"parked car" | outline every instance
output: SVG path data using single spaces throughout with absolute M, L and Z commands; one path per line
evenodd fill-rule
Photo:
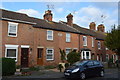
M 98 75 L 102 77 L 104 76 L 104 67 L 100 61 L 92 60 L 86 60 L 82 61 L 79 61 L 75 63 L 66 69 L 65 68 L 64 74 L 66 78 L 78 78 L 85 79 L 87 77 Z

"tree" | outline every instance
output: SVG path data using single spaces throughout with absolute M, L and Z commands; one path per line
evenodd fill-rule
M 80 60 L 80 54 L 75 51 L 71 51 L 73 52 L 68 53 L 67 57 L 67 61 L 71 64 L 72 64 Z
M 105 44 L 107 47 L 109 49 L 113 51 L 120 57 L 120 26 L 117 27 L 119 28 L 115 28 L 115 24 L 111 31 L 107 33 L 107 35 L 105 39 Z M 120 59 L 120 58 L 119 57 L 119 59 Z
M 61 59 L 63 63 L 65 59 L 66 61 L 66 56 L 65 58 L 66 54 L 65 51 L 60 49 L 58 50 L 60 50 L 61 58 Z

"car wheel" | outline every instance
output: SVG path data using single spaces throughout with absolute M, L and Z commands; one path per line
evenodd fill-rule
M 86 78 L 85 72 L 84 74 L 83 71 L 80 75 L 80 78 L 83 80 Z
M 100 71 L 100 77 L 104 77 L 104 71 Z

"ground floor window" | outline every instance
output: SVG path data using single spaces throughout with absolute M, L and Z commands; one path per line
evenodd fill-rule
M 16 60 L 14 61 L 17 61 L 18 49 L 18 45 L 5 45 L 6 49 L 5 50 L 5 57 L 8 58 L 12 58 Z
M 89 51 L 82 51 L 81 56 L 82 59 L 91 59 L 91 52 Z
M 99 55 L 97 53 L 97 59 L 99 62 Z
M 50 48 L 47 48 L 46 53 L 46 60 L 54 60 L 54 49 Z
M 66 48 L 66 58 L 67 60 L 67 56 L 71 51 L 73 49 L 70 48 Z
M 109 61 L 109 54 L 106 54 L 106 61 Z

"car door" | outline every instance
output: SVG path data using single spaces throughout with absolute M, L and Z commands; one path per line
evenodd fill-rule
M 89 61 L 85 66 L 85 72 L 87 76 L 92 76 L 94 73 L 94 68 L 93 61 Z
M 99 73 L 101 69 L 100 64 L 98 61 L 94 61 L 94 66 L 95 66 L 94 70 L 95 74 L 98 74 Z

